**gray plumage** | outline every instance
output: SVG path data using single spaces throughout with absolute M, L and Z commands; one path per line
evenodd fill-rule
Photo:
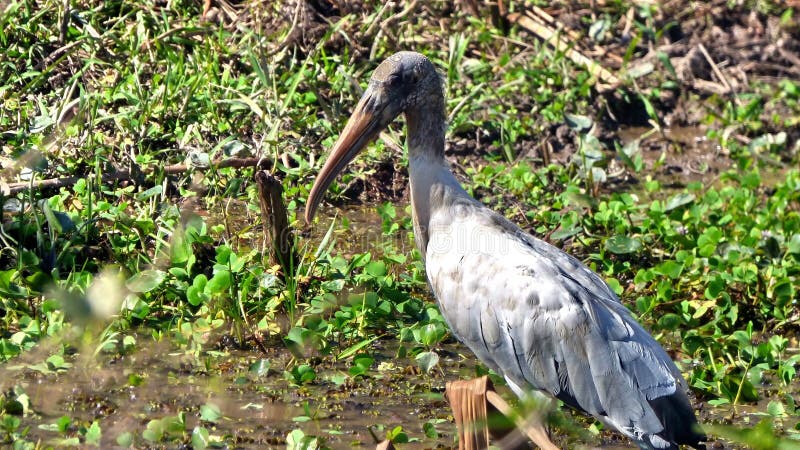
M 435 298 L 453 334 L 493 370 L 504 377 L 519 396 L 532 389 L 542 391 L 622 432 L 644 449 L 675 449 L 681 443 L 701 448 L 705 437 L 698 429 L 681 374 L 663 349 L 635 320 L 603 280 L 575 258 L 534 237 L 470 197 L 457 182 L 444 158 L 445 110 L 442 85 L 432 63 L 419 53 L 399 52 L 381 63 L 311 191 L 305 215 L 310 220 L 326 188 L 341 169 L 398 114 L 405 113 L 408 129 L 409 173 L 415 236 Z

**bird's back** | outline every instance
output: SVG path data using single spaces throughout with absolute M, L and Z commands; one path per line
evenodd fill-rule
M 576 259 L 550 245 L 527 234 L 501 216 L 476 203 L 468 202 L 446 206 L 432 212 L 426 256 L 427 274 L 443 314 L 455 336 L 472 350 L 480 360 L 522 390 L 533 388 L 546 392 L 575 408 L 587 412 L 630 437 L 643 448 L 675 448 L 675 442 L 697 446 L 703 435 L 695 431 L 696 420 L 685 391 L 684 381 L 674 364 L 658 343 L 634 320 L 605 282 Z

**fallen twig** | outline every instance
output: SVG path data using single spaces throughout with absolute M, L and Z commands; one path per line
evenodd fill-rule
M 698 48 L 710 66 L 717 77 L 723 85 L 728 93 L 732 92 L 732 88 L 730 84 L 727 79 L 721 71 L 716 63 L 711 57 L 704 45 L 701 42 L 698 46 Z
M 563 52 L 569 59 L 578 64 L 585 66 L 592 75 L 598 77 L 602 82 L 612 86 L 620 85 L 620 80 L 614 75 L 599 64 L 573 48 L 561 37 L 559 31 L 555 30 L 541 19 L 517 13 L 508 14 L 508 20 L 514 23 L 519 23 L 521 26 L 535 34 L 559 51 Z

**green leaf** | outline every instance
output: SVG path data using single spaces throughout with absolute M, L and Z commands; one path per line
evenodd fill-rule
M 205 291 L 211 294 L 222 294 L 226 293 L 232 284 L 232 274 L 227 270 L 223 270 L 218 272 L 207 282 Z
M 656 55 L 658 59 L 661 63 L 667 70 L 672 77 L 672 78 L 676 79 L 678 78 L 675 69 L 670 60 L 668 54 L 662 51 L 656 51 Z
M 435 427 L 433 423 L 429 422 L 425 422 L 427 423 L 423 424 L 423 429 L 425 436 L 431 439 L 437 439 L 439 438 L 439 434 Z
M 635 253 L 641 249 L 642 245 L 638 238 L 633 238 L 623 235 L 615 235 L 606 240 L 605 244 L 605 248 L 612 253 L 617 254 L 624 254 Z
M 377 277 L 386 276 L 387 272 L 386 264 L 381 261 L 370 261 L 365 267 L 364 272 L 373 277 Z
M 190 304 L 194 306 L 198 306 L 206 302 L 210 297 L 204 292 L 204 288 L 200 288 L 194 285 L 187 288 L 186 293 L 187 300 Z
M 777 418 L 786 417 L 787 415 L 784 405 L 781 402 L 773 400 L 768 403 L 767 409 L 767 413 L 772 417 Z
M 154 419 L 149 421 L 147 425 L 146 430 L 143 431 L 142 436 L 145 440 L 152 442 L 160 442 L 164 435 L 164 429 L 161 420 Z
M 203 450 L 208 447 L 210 442 L 209 433 L 207 429 L 203 427 L 197 426 L 192 430 L 191 441 L 193 449 L 199 450 Z
M 794 234 L 790 239 L 787 244 L 787 251 L 792 254 L 800 255 L 800 234 Z
M 182 435 L 185 431 L 185 413 L 181 411 L 175 416 L 169 416 L 165 417 L 161 420 L 164 432 L 170 435 Z
M 654 271 L 659 274 L 664 275 L 672 279 L 678 279 L 683 271 L 684 265 L 673 260 L 667 260 L 655 267 Z
M 267 375 L 269 371 L 270 366 L 270 362 L 267 358 L 263 358 L 256 361 L 249 366 L 249 372 L 253 374 L 258 377 L 262 377 Z
M 337 360 L 341 360 L 349 357 L 370 344 L 379 338 L 381 336 L 374 336 L 371 338 L 362 340 L 342 351 L 336 358 Z
M 706 229 L 701 236 L 698 237 L 697 242 L 698 252 L 701 256 L 706 257 L 711 256 L 716 250 L 718 244 L 722 238 L 722 231 L 713 226 Z
M 669 198 L 665 206 L 664 211 L 667 212 L 688 204 L 692 203 L 696 198 L 694 194 L 686 193 L 679 193 Z
M 321 447 L 316 437 L 307 435 L 301 430 L 297 429 L 289 433 L 286 438 L 286 450 L 315 450 Z
M 222 416 L 220 408 L 216 405 L 212 403 L 207 403 L 200 407 L 200 416 L 201 420 L 208 422 L 214 423 L 218 421 Z
M 187 239 L 184 231 L 179 228 L 173 234 L 170 243 L 170 260 L 173 265 L 182 265 L 186 263 L 193 254 L 191 242 Z
M 425 325 L 420 328 L 419 337 L 419 342 L 427 347 L 431 347 L 439 343 L 446 333 L 446 331 L 442 325 L 438 323 L 430 323 Z
M 592 128 L 593 124 L 593 120 L 587 116 L 574 114 L 564 113 L 564 119 L 566 124 L 572 129 L 579 133 L 586 132 Z
M 116 441 L 119 446 L 124 447 L 128 447 L 132 446 L 133 442 L 133 434 L 127 431 L 122 433 L 117 437 Z
M 149 269 L 135 274 L 127 280 L 126 285 L 132 292 L 143 293 L 149 292 L 161 285 L 167 275 L 164 271 L 156 269 Z
M 99 446 L 102 436 L 102 432 L 99 423 L 95 420 L 86 431 L 85 436 L 86 444 L 94 446 Z
M 573 236 L 581 232 L 581 227 L 577 225 L 574 225 L 568 228 L 560 228 L 551 234 L 550 238 L 553 240 L 562 240 Z
M 55 423 L 49 424 L 40 424 L 37 428 L 48 431 L 57 432 L 64 434 L 68 431 L 71 421 L 70 417 L 65 415 L 59 418 Z
M 434 351 L 420 352 L 415 358 L 419 367 L 425 372 L 429 372 L 438 364 L 439 360 L 439 355 Z

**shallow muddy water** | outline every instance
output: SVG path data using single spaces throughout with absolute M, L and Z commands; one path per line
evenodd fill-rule
M 112 448 L 120 434 L 128 432 L 134 436 L 134 448 L 184 448 L 194 427 L 203 426 L 227 448 L 258 449 L 285 448 L 287 434 L 296 429 L 324 439 L 325 445 L 335 449 L 374 448 L 376 440 L 400 425 L 413 441 L 399 447 L 410 449 L 455 448 L 455 425 L 443 392 L 447 381 L 476 377 L 476 361 L 464 347 L 452 342 L 438 348 L 441 358 L 439 366 L 429 374 L 420 373 L 412 359 L 398 356 L 396 340 L 376 341 L 369 350 L 375 361 L 369 377 L 347 378 L 350 361 L 331 362 L 327 358 L 314 367 L 317 379 L 299 387 L 288 382 L 282 372 L 294 364 L 291 354 L 282 347 L 268 347 L 268 352 L 233 350 L 203 352 L 199 358 L 165 341 L 155 342 L 149 336 L 139 335 L 136 350 L 122 357 L 100 356 L 93 358 L 78 352 L 68 359 L 74 365 L 66 373 L 45 375 L 22 367 L 24 360 L 0 369 L 0 387 L 5 393 L 19 385 L 29 395 L 32 413 L 23 419 L 23 426 L 31 426 L 27 439 L 47 444 L 56 442 L 59 433 L 38 428 L 36 424 L 56 423 L 61 416 L 69 416 L 75 424 L 99 421 L 103 434 L 100 448 Z M 141 438 L 149 421 L 179 414 L 185 413 L 185 437 L 154 443 Z M 620 449 L 634 447 L 621 436 L 605 431 L 588 448 Z M 763 415 L 764 405 L 739 408 L 734 422 L 743 425 L 756 423 Z M 719 421 L 731 416 L 731 408 L 711 408 L 695 400 L 701 419 Z M 215 423 L 200 421 L 201 407 L 212 404 L 220 409 L 221 417 Z M 587 448 L 564 436 L 562 430 L 552 430 L 552 439 L 563 448 Z M 269 370 L 260 376 L 250 370 L 250 366 L 263 358 L 269 361 Z M 438 437 L 426 437 L 423 425 L 433 423 Z M 588 427 L 592 421 L 567 413 L 583 427 Z M 497 391 L 509 400 L 514 399 L 507 387 L 499 386 Z
M 96 359 L 75 355 L 69 359 L 73 365 L 66 373 L 45 375 L 28 369 L 13 367 L 23 365 L 23 360 L 12 366 L 0 368 L 0 386 L 5 392 L 17 385 L 28 394 L 33 414 L 23 419 L 23 425 L 33 425 L 27 439 L 50 442 L 59 436 L 56 432 L 38 429 L 36 423 L 54 423 L 65 414 L 76 422 L 99 420 L 103 432 L 102 448 L 116 445 L 116 438 L 123 432 L 133 432 L 137 449 L 155 444 L 141 438 L 148 421 L 184 412 L 189 433 L 197 425 L 205 426 L 212 436 L 222 437 L 228 448 L 284 448 L 286 435 L 294 429 L 302 429 L 306 434 L 321 437 L 333 448 L 376 445 L 370 429 L 380 438 L 399 424 L 415 441 L 403 448 L 429 448 L 452 445 L 455 428 L 443 395 L 446 381 L 475 376 L 475 364 L 457 344 L 450 344 L 440 348 L 440 366 L 430 374 L 420 374 L 411 358 L 396 358 L 397 344 L 378 341 L 371 348 L 375 363 L 369 377 L 350 378 L 345 376 L 351 364 L 348 360 L 331 364 L 328 358 L 314 367 L 317 379 L 299 387 L 285 380 L 283 372 L 294 364 L 291 354 L 283 348 L 270 348 L 268 355 L 255 351 L 206 352 L 197 358 L 167 342 L 153 342 L 148 336 L 139 336 L 137 351 L 114 359 L 101 355 Z M 200 408 L 206 404 L 215 404 L 223 415 L 216 423 L 200 422 Z M 260 376 L 249 370 L 250 366 L 261 359 L 269 360 L 269 370 Z M 425 422 L 434 422 L 439 438 L 426 438 L 422 428 Z M 167 448 L 177 448 L 179 444 L 172 442 Z

